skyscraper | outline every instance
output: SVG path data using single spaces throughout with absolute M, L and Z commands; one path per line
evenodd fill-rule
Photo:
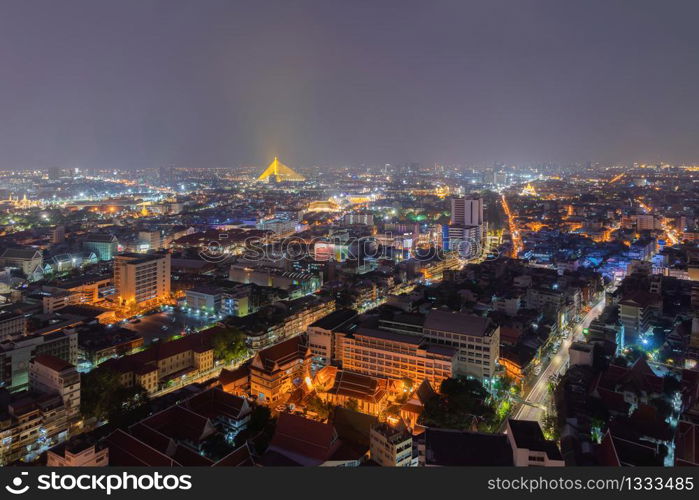
M 465 197 L 461 198 L 451 198 L 451 225 L 475 226 L 479 226 L 483 224 L 483 200 L 478 197 Z
M 474 258 L 481 254 L 483 246 L 482 243 L 486 233 L 484 224 L 483 207 L 483 200 L 476 196 L 471 197 L 451 198 L 451 221 L 448 229 L 449 245 L 450 250 L 458 251 L 465 258 Z
M 61 178 L 62 174 L 62 169 L 61 169 L 57 167 L 52 167 L 48 169 L 48 176 L 49 180 L 57 180 Z

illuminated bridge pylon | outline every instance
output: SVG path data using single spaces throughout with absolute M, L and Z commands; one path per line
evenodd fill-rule
M 276 156 L 274 159 L 263 173 L 256 180 L 268 182 L 271 180 L 278 182 L 289 181 L 304 181 L 306 178 L 281 162 L 280 162 Z

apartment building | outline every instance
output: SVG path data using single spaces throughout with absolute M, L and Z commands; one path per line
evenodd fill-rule
M 72 427 L 80 422 L 80 378 L 73 365 L 53 356 L 39 355 L 30 363 L 31 377 L 26 391 L 22 391 L 12 394 L 6 388 L 0 389 L 0 465 L 6 465 L 19 460 L 31 461 L 48 448 L 69 438 Z
M 25 336 L 27 333 L 27 319 L 25 315 L 7 310 L 2 310 L 0 313 L 0 342 L 17 337 Z
M 565 304 L 565 297 L 562 291 L 541 287 L 537 288 L 533 287 L 527 289 L 525 300 L 527 309 L 558 311 Z
M 64 242 L 66 234 L 66 229 L 64 225 L 58 225 L 51 229 L 50 236 L 50 242 L 54 245 L 58 245 Z
M 411 433 L 406 430 L 404 426 L 395 427 L 385 423 L 381 423 L 370 428 L 370 455 L 372 460 L 378 464 L 385 467 L 404 467 L 417 466 L 417 455 L 413 460 L 413 438 Z
M 222 310 L 225 315 L 229 316 L 242 317 L 246 316 L 254 311 L 254 305 L 251 299 L 251 291 L 250 286 L 242 285 L 240 287 L 224 292 L 222 296 Z
M 408 378 L 417 383 L 427 379 L 433 387 L 439 387 L 444 379 L 452 377 L 455 373 L 457 355 L 456 350 L 450 347 L 431 344 L 417 336 L 370 328 L 360 327 L 352 333 L 339 331 L 335 332 L 335 344 L 337 363 L 345 370 L 381 378 L 399 379 Z
M 468 198 L 465 197 L 461 198 L 451 198 L 451 219 L 450 223 L 453 225 L 478 226 L 483 224 L 484 220 L 483 199 L 476 197 L 472 197 Z
M 315 359 L 320 363 L 327 364 L 332 361 L 332 356 L 335 351 L 334 346 L 334 332 L 347 324 L 357 318 L 357 312 L 352 309 L 341 309 L 333 312 L 309 325 L 307 329 L 307 333 L 309 341 L 309 346 Z
M 457 362 L 455 368 L 457 374 L 476 377 L 481 379 L 493 377 L 496 371 L 499 354 L 500 332 L 500 327 L 487 318 L 459 312 L 432 310 L 426 316 L 423 328 L 423 335 L 432 345 L 450 347 L 458 351 Z M 432 384 L 435 388 L 440 386 Z
M 342 223 L 344 225 L 354 225 L 358 224 L 370 226 L 374 224 L 374 217 L 372 214 L 364 213 L 358 213 L 352 212 L 343 216 Z
M 508 419 L 505 434 L 496 434 L 433 428 L 427 428 L 418 438 L 418 450 L 419 464 L 426 467 L 445 466 L 521 466 L 558 467 L 566 465 L 554 440 L 549 442 L 544 438 L 539 422 Z
M 481 239 L 482 241 L 482 226 L 449 225 L 448 230 L 448 250 L 454 251 L 458 252 L 461 257 L 466 259 L 478 257 L 482 250 Z
M 635 217 L 636 227 L 637 231 L 652 230 L 658 229 L 662 229 L 662 225 L 660 219 L 655 216 L 651 214 L 636 214 Z
M 185 303 L 188 308 L 223 314 L 223 315 L 241 317 L 246 316 L 252 312 L 253 308 L 253 304 L 251 300 L 252 288 L 255 285 L 238 285 L 232 288 L 198 285 L 185 291 Z
M 80 377 L 74 365 L 52 355 L 38 355 L 30 363 L 29 373 L 30 387 L 37 392 L 50 394 L 57 393 L 62 397 L 66 412 L 66 416 L 71 423 L 76 423 L 80 418 Z
M 59 290 L 52 292 L 45 292 L 47 291 L 41 292 L 43 313 L 46 314 L 51 314 L 65 307 L 72 305 L 77 305 L 81 303 L 79 294 L 75 294 L 64 290 Z
M 656 312 L 660 309 L 662 302 L 660 295 L 653 294 L 640 290 L 634 293 L 625 295 L 619 302 L 619 318 L 624 330 L 625 339 L 626 343 L 632 343 L 637 335 L 645 333 L 650 327 L 650 322 Z
M 11 394 L 3 388 L 0 392 L 0 465 L 7 465 L 21 459 L 28 461 L 34 460 L 42 451 L 47 446 L 63 441 L 68 438 L 70 426 L 63 400 L 59 394 L 41 394 L 24 391 L 16 394 Z
M 482 199 L 477 197 L 467 197 L 463 198 L 451 198 L 451 218 L 449 226 L 447 230 L 449 241 L 449 249 L 457 251 L 465 258 L 469 258 L 474 257 L 480 254 L 482 241 L 486 233 L 483 212 L 484 205 Z
M 505 296 L 499 297 L 494 297 L 493 302 L 494 309 L 499 312 L 501 312 L 511 317 L 515 317 L 518 313 L 522 306 L 522 302 L 521 297 L 517 294 L 513 294 Z
M 185 376 L 194 376 L 201 373 L 206 373 L 214 367 L 214 357 L 210 339 L 218 328 L 213 328 L 200 333 L 189 335 L 173 341 L 155 344 L 149 349 L 132 355 L 105 361 L 101 366 L 119 373 L 121 384 L 127 387 L 131 387 L 139 385 L 150 393 L 154 393 L 164 384 L 171 380 Z
M 320 299 L 315 296 L 309 296 L 290 301 L 280 301 L 256 313 L 257 318 L 250 318 L 255 324 L 248 332 L 248 343 L 251 348 L 258 349 L 271 345 L 280 340 L 304 333 L 309 325 L 333 312 L 335 308 L 335 300 Z
M 74 330 L 66 329 L 49 333 L 32 335 L 13 340 L 0 341 L 0 385 L 12 392 L 23 390 L 29 386 L 29 370 L 31 359 L 44 354 L 53 356 L 63 360 L 73 365 L 77 364 L 78 352 L 78 334 Z
M 169 253 L 140 254 L 136 253 L 125 253 L 117 255 L 114 259 L 114 281 L 118 302 L 123 305 L 140 305 L 165 299 L 170 296 L 170 272 L 171 262 Z
M 103 443 L 91 443 L 82 436 L 78 436 L 63 443 L 47 451 L 47 467 L 92 467 L 105 466 L 109 465 L 109 448 Z

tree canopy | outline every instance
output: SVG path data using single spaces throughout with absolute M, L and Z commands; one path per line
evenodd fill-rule
M 119 427 L 128 425 L 147 416 L 148 412 L 148 395 L 146 390 L 140 386 L 126 387 L 120 383 L 118 374 L 110 370 L 101 368 L 82 375 L 81 384 L 81 412 L 87 417 L 92 417 L 102 420 L 107 420 L 112 424 Z
M 214 350 L 214 356 L 217 360 L 221 360 L 227 363 L 244 356 L 247 352 L 247 348 L 245 342 L 245 334 L 237 329 L 230 327 L 215 333 L 212 338 L 212 346 Z
M 450 378 L 444 380 L 440 387 L 440 394 L 428 401 L 420 418 L 420 423 L 425 426 L 443 428 L 467 430 L 472 427 L 474 420 L 491 420 L 495 415 L 494 409 L 486 402 L 489 396 L 487 391 L 478 380 L 465 378 Z

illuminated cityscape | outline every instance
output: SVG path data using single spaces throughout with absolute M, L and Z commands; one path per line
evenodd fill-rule
M 614 139 L 573 102 L 586 92 L 579 83 L 551 99 L 574 118 L 542 126 L 522 95 L 521 107 L 500 108 L 498 98 L 524 90 L 493 89 L 492 116 L 511 112 L 514 120 L 492 125 L 478 88 L 454 91 L 450 77 L 463 82 L 472 77 L 455 68 L 460 39 L 440 24 L 422 53 L 395 24 L 396 41 L 381 37 L 391 10 L 344 18 L 332 35 L 285 11 L 299 32 L 298 46 L 275 35 L 269 46 L 223 49 L 230 34 L 203 5 L 195 16 L 191 50 L 182 49 L 180 20 L 166 16 L 164 28 L 136 26 L 135 40 L 99 56 L 62 33 L 75 25 L 62 19 L 60 38 L 70 49 L 53 48 L 67 72 L 47 79 L 57 90 L 53 136 L 35 116 L 37 131 L 20 120 L 26 139 L 0 139 L 0 465 L 189 467 L 362 466 L 415 467 L 454 466 L 697 466 L 699 426 L 699 173 L 695 95 L 666 114 L 692 112 L 694 122 L 655 123 L 654 104 L 619 103 L 630 117 Z M 547 87 L 530 99 L 548 121 L 556 119 L 545 78 L 556 80 L 547 67 L 523 69 L 518 86 Z M 132 87 L 124 76 L 110 87 L 87 68 L 105 69 L 107 58 L 141 82 Z M 117 46 L 121 36 L 87 29 L 77 39 L 96 37 L 99 48 Z M 73 71 L 84 72 L 89 88 L 58 89 Z M 469 59 L 467 63 L 504 80 L 510 72 Z M 349 8 L 332 3 L 314 16 L 336 18 Z M 197 10 L 178 1 L 172 11 L 153 1 L 154 13 Z M 454 96 L 474 102 L 471 116 L 463 113 Z M 516 66 L 519 41 L 504 36 Z M 465 44 L 489 59 L 492 51 L 471 41 Z M 60 95 L 70 95 L 76 108 L 66 114 Z M 36 27 L 35 12 L 17 7 L 9 14 L 25 13 Z M 238 8 L 227 6 L 220 18 L 233 19 Z M 593 71 L 585 71 L 592 85 L 605 85 Z M 13 93 L 11 82 L 0 83 L 0 96 Z M 337 67 L 333 49 L 346 58 L 347 67 Z M 699 49 L 694 27 L 685 42 Z M 677 58 L 697 67 L 695 53 Z M 181 55 L 181 63 L 149 62 Z M 481 124 L 498 144 L 478 135 Z M 21 98 L 47 102 L 38 92 Z M 263 13 L 240 7 L 253 20 Z M 290 59 L 277 66 L 277 49 Z M 600 43 L 615 30 L 605 24 Z M 9 120 L 27 111 L 11 108 Z M 205 50 L 196 37 L 211 37 Z M 156 79 L 153 67 L 170 71 Z

